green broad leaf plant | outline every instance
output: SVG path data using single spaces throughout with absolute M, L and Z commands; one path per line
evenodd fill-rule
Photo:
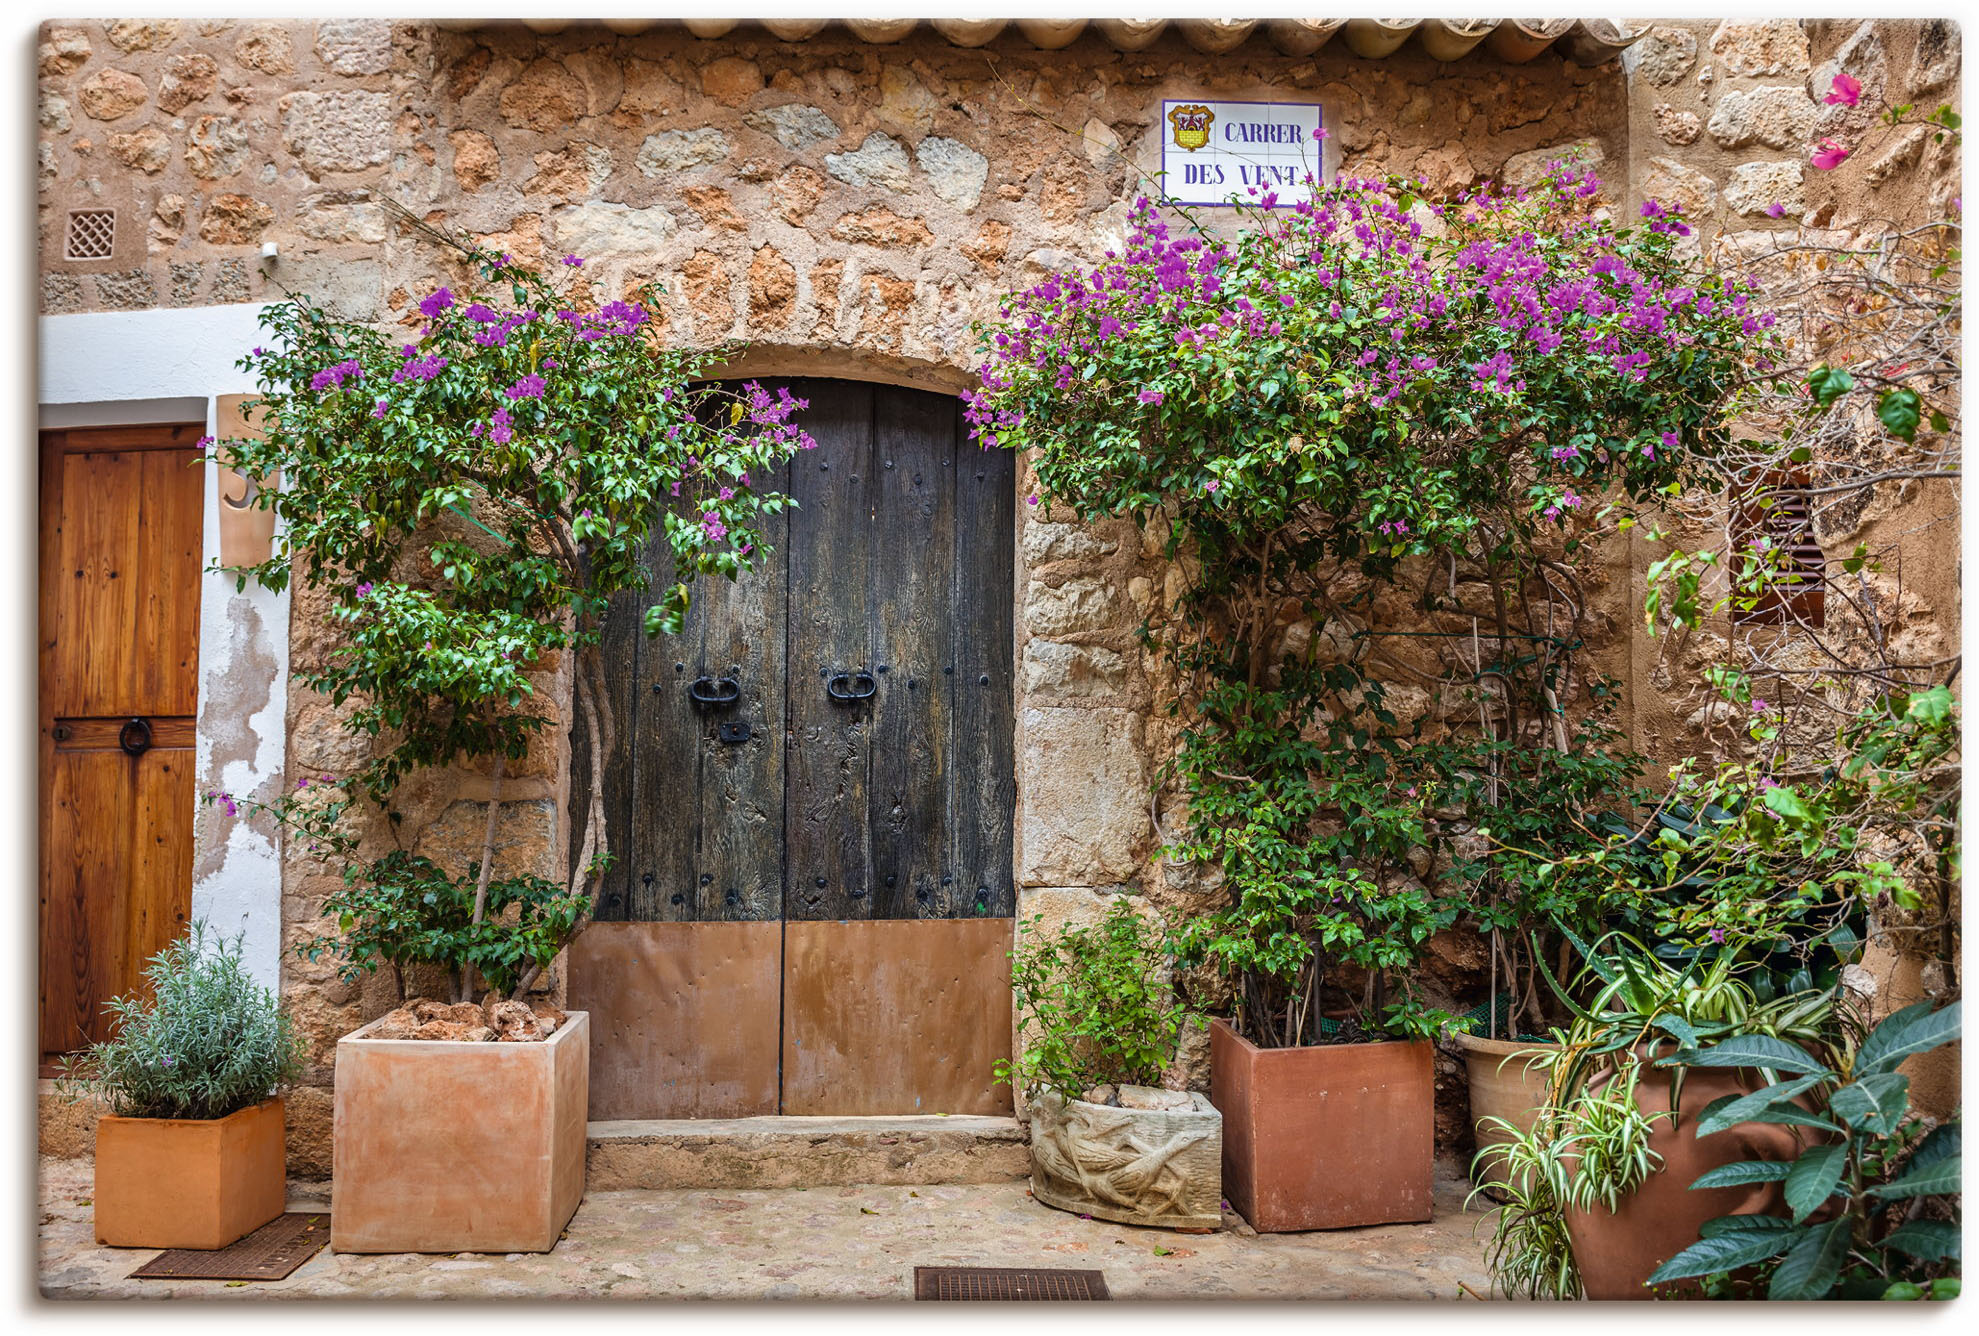
M 1898 1010 L 1870 1029 L 1859 1045 L 1844 1043 L 1813 1051 L 1761 1035 L 1733 1035 L 1714 1044 L 1684 1048 L 1660 1061 L 1666 1066 L 1759 1068 L 1767 1072 L 1770 1084 L 1750 1095 L 1722 1097 L 1701 1110 L 1697 1132 L 1705 1137 L 1742 1122 L 1785 1123 L 1807 1140 L 1806 1149 L 1792 1162 L 1740 1161 L 1709 1171 L 1691 1185 L 1695 1190 L 1768 1181 L 1782 1184 L 1788 1215 L 1744 1214 L 1717 1218 L 1703 1226 L 1701 1239 L 1659 1267 L 1650 1282 L 1704 1278 L 1709 1294 L 1782 1300 L 1953 1298 L 1960 1290 L 1961 1122 L 1956 1118 L 1933 1126 L 1909 1114 L 1909 1078 L 1897 1069 L 1904 1060 L 1959 1040 L 1960 1008 L 1926 1001 Z
M 1433 1034 L 1449 1019 L 1421 994 L 1417 967 L 1432 936 L 1459 923 L 1491 938 L 1494 988 L 1511 996 L 1514 1029 L 1536 1029 L 1549 1018 L 1535 962 L 1562 945 L 1559 928 L 1596 931 L 1610 879 L 1559 866 L 1559 854 L 1603 848 L 1599 812 L 1628 812 L 1641 760 L 1618 746 L 1614 686 L 1588 663 L 1583 581 L 1599 540 L 1680 489 L 1723 444 L 1739 396 L 1776 345 L 1747 280 L 1704 271 L 1678 244 L 1691 231 L 1679 212 L 1651 201 L 1631 228 L 1608 221 L 1599 180 L 1566 163 L 1535 185 L 1435 200 L 1417 182 L 1344 179 L 1257 201 L 1211 223 L 1140 199 L 1124 243 L 1093 268 L 1053 273 L 981 326 L 982 379 L 964 413 L 980 444 L 1028 451 L 1039 519 L 1133 519 L 1175 572 L 1148 605 L 1142 635 L 1162 665 L 1180 744 L 1155 777 L 1164 859 L 1202 892 L 1177 941 L 1185 977 L 1252 1042 L 1271 1047 Z M 1502 834 L 1506 848 L 1478 847 L 1477 828 Z
M 659 583 L 643 626 L 649 636 L 680 630 L 696 579 L 734 579 L 763 558 L 761 518 L 790 504 L 771 484 L 790 453 L 815 444 L 794 420 L 803 402 L 752 383 L 734 389 L 703 379 L 737 349 L 685 350 L 666 345 L 649 314 L 660 294 L 650 287 L 601 304 L 576 255 L 541 270 L 400 216 L 439 247 L 460 289 L 436 284 L 398 324 L 384 328 L 340 317 L 303 295 L 272 304 L 260 317 L 267 342 L 241 361 L 261 387 L 245 408 L 255 433 L 213 445 L 227 465 L 264 483 L 253 500 L 280 520 L 269 558 L 237 571 L 239 586 L 306 587 L 337 637 L 324 652 L 298 660 L 298 681 L 329 700 L 366 759 L 344 775 L 301 776 L 287 792 L 210 793 L 207 801 L 277 823 L 344 882 L 321 906 L 336 930 L 299 948 L 311 960 L 329 953 L 350 973 L 413 966 L 450 970 L 457 1001 L 481 984 L 504 996 L 522 993 L 591 916 L 609 860 L 601 772 L 618 734 L 599 643 L 613 597 Z M 588 802 L 570 817 L 568 880 L 497 869 L 503 780 L 546 742 L 552 726 L 577 730 L 589 751 Z M 443 770 L 487 776 L 481 857 L 451 868 L 400 846 L 402 784 L 416 774 Z M 568 683 L 568 715 L 544 698 L 557 682 Z
M 1569 938 L 1583 962 L 1579 975 L 1562 985 L 1541 965 L 1571 1021 L 1549 1032 L 1555 1048 L 1542 1052 L 1531 1065 L 1547 1075 L 1547 1098 L 1528 1129 L 1503 1119 L 1486 1120 L 1507 1138 L 1478 1152 L 1480 1164 L 1499 1163 L 1506 1204 L 1493 1220 L 1489 1260 L 1495 1285 L 1513 1298 L 1579 1298 L 1581 1287 L 1565 1225 L 1566 1210 L 1613 1210 L 1664 1165 L 1651 1140 L 1659 1125 L 1689 1114 L 1683 1105 L 1684 1065 L 1669 1073 L 1671 1112 L 1646 1112 L 1635 1098 L 1645 1079 L 1661 1082 L 1656 1068 L 1677 1054 L 1739 1035 L 1795 1053 L 1821 1042 L 1835 1024 L 1835 991 L 1814 988 L 1763 999 L 1751 984 L 1766 971 L 1731 948 L 1683 962 L 1666 960 L 1627 933 L 1613 932 L 1592 945 Z

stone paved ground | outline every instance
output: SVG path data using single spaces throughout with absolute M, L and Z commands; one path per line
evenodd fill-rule
M 39 1286 L 49 1298 L 486 1298 L 909 1299 L 915 1265 L 1037 1266 L 1100 1269 L 1116 1299 L 1298 1298 L 1332 1300 L 1459 1299 L 1488 1292 L 1481 1213 L 1463 1211 L 1463 1183 L 1441 1173 L 1433 1223 L 1260 1237 L 1236 1220 L 1219 1234 L 1186 1236 L 1083 1219 L 1033 1203 L 1021 1183 L 958 1186 L 600 1192 L 588 1196 L 556 1251 L 545 1255 L 318 1255 L 283 1282 L 245 1284 L 127 1280 L 155 1252 L 98 1247 L 92 1239 L 89 1162 L 42 1160 Z M 296 1197 L 291 1209 L 323 1208 L 327 1198 Z

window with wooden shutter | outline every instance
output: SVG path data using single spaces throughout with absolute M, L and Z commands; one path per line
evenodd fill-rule
M 1772 568 L 1765 576 L 1765 587 L 1755 600 L 1749 590 L 1741 589 L 1733 599 L 1732 617 L 1735 624 L 1802 624 L 1817 628 L 1824 626 L 1826 574 L 1826 556 L 1813 534 L 1811 485 L 1805 475 L 1774 473 L 1735 499 L 1732 523 L 1732 567 L 1735 577 L 1746 569 L 1746 559 L 1754 550 L 1781 555 L 1769 558 Z

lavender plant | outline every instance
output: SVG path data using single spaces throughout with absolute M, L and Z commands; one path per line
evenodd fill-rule
M 274 992 L 251 977 L 242 960 L 242 938 L 220 939 L 202 921 L 149 961 L 143 973 L 149 997 L 134 995 L 113 1000 L 107 1008 L 114 1018 L 114 1037 L 63 1059 L 56 1090 L 64 1099 L 98 1098 L 117 1116 L 182 1119 L 219 1119 L 260 1102 L 301 1074 L 301 1045 Z

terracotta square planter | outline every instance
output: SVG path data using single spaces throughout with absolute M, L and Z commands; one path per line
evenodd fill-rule
M 589 1034 L 588 1013 L 579 1011 L 543 1042 L 512 1043 L 367 1039 L 369 1025 L 339 1040 L 335 1073 L 331 1247 L 337 1252 L 538 1252 L 551 1250 L 582 1199 L 584 1187 Z
M 1287 1049 L 1261 1049 L 1241 1037 L 1222 1019 L 1211 1024 L 1211 1099 L 1223 1115 L 1223 1188 L 1233 1207 L 1260 1233 L 1430 1221 L 1433 1211 L 1433 1047 L 1426 1040 L 1327 1045 Z
M 98 1121 L 94 1168 L 94 1220 L 97 1241 L 111 1246 L 213 1250 L 228 1246 L 283 1213 L 286 1203 L 284 1112 L 281 1098 L 275 1097 L 220 1119 L 164 1119 L 106 1116 Z

